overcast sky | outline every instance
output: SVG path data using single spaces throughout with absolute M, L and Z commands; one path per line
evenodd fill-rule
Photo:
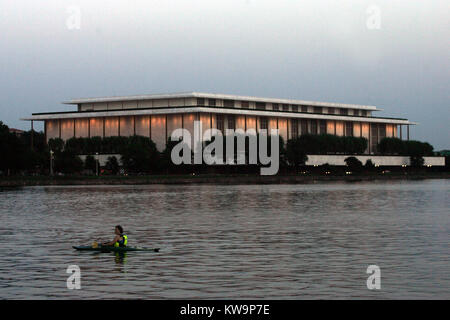
M 450 148 L 449 136 L 450 4 L 448 0 L 325 1 L 273 0 L 157 0 L 128 1 L 0 0 L 0 120 L 13 127 L 29 129 L 29 123 L 18 120 L 35 112 L 68 111 L 73 107 L 60 104 L 70 98 L 192 91 L 374 105 L 384 110 L 375 115 L 407 118 L 421 124 L 411 129 L 411 138 L 428 141 L 437 149 Z

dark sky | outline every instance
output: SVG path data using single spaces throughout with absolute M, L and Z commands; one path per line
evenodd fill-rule
M 192 1 L 188 0 L 122 1 L 0 0 L 0 120 L 13 127 L 29 129 L 29 123 L 18 120 L 34 112 L 67 111 L 72 109 L 60 102 L 71 98 L 190 91 L 249 95 L 268 97 L 375 105 L 383 110 L 376 115 L 408 118 L 421 124 L 411 129 L 411 138 L 430 142 L 438 149 L 450 148 L 449 138 L 450 10 L 449 0 L 330 1 L 262 0 Z

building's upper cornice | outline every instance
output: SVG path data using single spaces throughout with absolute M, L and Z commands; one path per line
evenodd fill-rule
M 147 100 L 168 99 L 195 98 L 203 98 L 228 100 L 247 101 L 271 103 L 303 105 L 313 106 L 357 109 L 375 111 L 381 110 L 374 106 L 366 105 L 348 104 L 329 102 L 305 101 L 306 100 L 289 99 L 271 98 L 248 96 L 209 93 L 191 92 L 184 92 L 180 93 L 152 94 L 141 95 L 123 96 L 100 97 L 94 98 L 85 98 L 68 100 L 62 103 L 67 104 L 102 103 L 108 102 L 127 101 Z
M 226 108 L 208 107 L 192 107 L 155 108 L 139 109 L 113 110 L 85 111 L 79 112 L 59 112 L 41 113 L 33 114 L 32 117 L 23 118 L 20 120 L 33 121 L 58 120 L 65 119 L 94 118 L 104 117 L 131 116 L 158 115 L 188 113 L 208 113 L 215 112 L 213 113 L 238 115 L 261 116 L 267 116 L 291 118 L 348 121 L 353 121 L 373 123 L 388 123 L 402 125 L 413 125 L 417 124 L 406 119 L 398 118 L 374 117 L 350 116 L 349 115 L 323 114 L 308 113 L 265 110 Z

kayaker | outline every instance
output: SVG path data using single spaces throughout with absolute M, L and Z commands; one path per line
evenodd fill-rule
M 128 238 L 127 235 L 123 234 L 123 230 L 122 226 L 118 225 L 116 226 L 115 227 L 115 235 L 114 239 L 110 242 L 102 243 L 103 246 L 126 247 L 127 246 L 127 242 Z

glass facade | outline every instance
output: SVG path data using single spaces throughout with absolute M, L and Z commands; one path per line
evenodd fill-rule
M 311 120 L 310 125 L 310 133 L 316 135 L 318 133 L 317 128 L 317 120 Z
M 300 122 L 300 128 L 301 128 L 300 130 L 302 135 L 307 134 L 308 134 L 308 124 L 307 120 L 303 119 Z
M 134 135 L 134 117 L 132 116 L 123 116 L 125 117 L 120 117 L 120 136 L 128 137 Z
M 354 135 L 353 130 L 353 123 L 351 122 L 345 122 L 345 136 L 352 136 Z
M 265 117 L 260 117 L 260 129 L 263 130 L 268 130 L 268 119 Z
M 298 136 L 298 120 L 296 119 L 292 119 L 291 122 L 291 137 L 293 138 L 297 138 Z
M 91 118 L 90 121 L 90 137 L 103 137 L 103 124 L 104 118 Z
M 89 120 L 87 119 L 76 119 L 75 122 L 75 137 L 80 138 L 85 138 L 89 137 Z
M 136 135 L 140 136 L 149 137 L 150 135 L 150 116 L 138 116 L 140 117 L 136 117 L 135 123 L 136 129 Z
M 322 134 L 326 134 L 327 132 L 327 124 L 325 120 L 320 120 L 319 123 L 319 133 Z
M 118 136 L 119 134 L 119 118 L 117 117 L 108 117 L 110 118 L 105 118 L 105 135 L 106 137 L 111 136 Z
M 217 114 L 216 117 L 216 127 L 220 132 L 221 130 L 222 134 L 225 134 L 224 127 L 224 120 L 223 115 L 219 114 Z

